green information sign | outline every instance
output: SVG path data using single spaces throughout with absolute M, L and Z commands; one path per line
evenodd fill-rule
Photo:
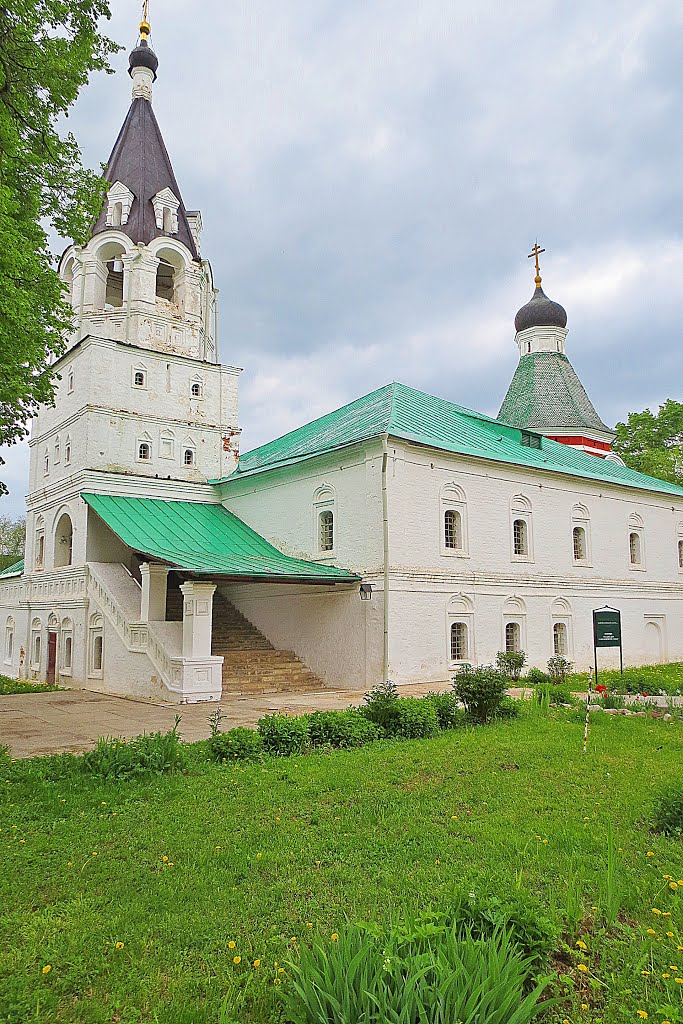
M 594 629 L 594 642 L 596 648 L 621 647 L 622 642 L 621 631 L 621 618 L 619 610 L 605 609 L 593 611 Z

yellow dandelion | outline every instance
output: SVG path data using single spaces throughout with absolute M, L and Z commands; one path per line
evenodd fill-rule
M 278 986 L 281 984 L 281 980 L 279 978 L 275 978 L 274 980 L 273 978 L 273 984 L 277 986 Z
M 671 1022 L 667 1020 L 666 1020 L 661 1023 L 663 1024 L 671 1024 Z
M 674 937 L 674 933 L 671 931 L 667 931 L 666 934 L 667 937 L 672 938 Z
M 670 881 L 672 882 L 669 882 L 669 889 L 674 890 L 678 889 L 678 883 L 674 881 Z
M 679 879 L 678 882 L 679 886 L 683 886 L 683 879 Z
M 120 950 L 124 948 L 124 942 L 122 941 L 117 941 L 115 944 L 115 949 Z
M 261 854 L 260 852 L 256 854 L 256 858 L 257 860 L 261 860 L 262 858 L 262 852 Z
M 683 978 L 677 977 L 673 980 L 678 984 L 682 984 L 683 986 Z
M 281 967 L 279 968 L 277 973 L 280 975 L 284 974 L 284 968 Z
M 334 942 L 338 941 L 339 935 L 338 937 L 338 933 L 334 932 L 331 936 L 331 940 Z
M 233 963 L 238 966 L 241 962 L 241 956 L 237 956 L 233 957 Z
M 654 852 L 650 851 L 648 851 L 646 855 L 648 857 L 653 857 L 655 856 Z M 640 1013 L 645 1012 L 643 1011 L 637 1011 Z
M 668 973 L 664 973 L 660 976 L 664 979 L 668 979 L 670 978 L 670 974 Z
M 274 966 L 276 969 L 278 966 L 278 961 L 274 961 L 273 967 Z
M 101 804 L 101 806 L 107 806 L 107 803 L 104 801 L 102 801 Z
M 306 927 L 310 929 L 314 928 L 313 927 L 313 923 L 311 922 L 306 922 Z
M 579 948 L 584 951 L 588 951 L 588 947 L 585 942 L 581 940 L 577 940 L 576 945 Z
M 652 913 L 656 915 L 661 915 L 662 913 L 662 911 L 660 909 L 656 908 L 652 908 Z
M 588 973 L 589 969 L 587 965 L 581 963 L 577 965 L 577 970 L 582 973 Z
M 167 863 L 169 861 L 169 857 L 167 855 L 163 855 L 162 857 L 162 861 L 165 863 Z
M 638 1016 L 642 1019 L 646 1019 L 648 1018 L 648 1014 L 646 1011 L 638 1009 L 637 1012 Z
M 297 942 L 297 938 L 298 937 L 294 936 L 290 938 L 290 943 L 294 943 L 293 944 Z
M 49 964 L 47 964 L 43 966 L 42 970 L 42 974 L 46 975 L 47 974 L 52 970 L 52 966 Z
M 73 862 L 72 861 L 68 861 L 67 863 L 67 867 L 71 867 L 73 866 Z
M 588 1004 L 584 1003 L 581 1004 L 581 1009 L 584 1010 L 588 1009 L 589 1008 Z
M 671 912 L 663 912 L 662 916 L 666 917 L 670 917 L 671 916 Z
M 654 929 L 650 928 L 647 929 L 647 934 L 652 936 L 656 935 L 656 933 Z
M 458 819 L 457 815 L 451 815 L 451 820 L 455 821 L 459 820 Z
M 253 967 L 257 969 L 261 966 L 261 960 L 256 958 L 253 962 Z
M 646 970 L 642 970 L 641 973 L 642 976 L 650 976 L 651 972 Z
M 231 949 L 235 949 L 236 947 L 236 943 L 233 939 L 228 942 L 228 948 Z
M 93 857 L 99 856 L 98 855 L 97 851 L 93 851 L 91 855 Z
M 677 945 L 677 951 L 683 951 L 683 945 Z

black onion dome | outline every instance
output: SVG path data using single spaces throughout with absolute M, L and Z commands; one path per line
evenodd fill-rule
M 142 39 L 136 48 L 131 51 L 129 58 L 129 73 L 132 77 L 132 70 L 137 67 L 144 67 L 149 69 L 153 72 L 155 81 L 159 61 L 155 53 L 149 46 L 146 40 Z
M 551 300 L 546 296 L 541 287 L 537 285 L 533 296 L 530 301 L 517 312 L 514 323 L 517 332 L 530 328 L 550 326 L 565 328 L 567 323 L 567 314 L 563 306 Z

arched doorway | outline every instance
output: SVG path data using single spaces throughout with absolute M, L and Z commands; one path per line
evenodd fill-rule
M 62 567 L 71 565 L 73 556 L 73 528 L 70 516 L 66 513 L 63 513 L 58 520 L 55 532 L 55 542 L 54 563 L 55 567 Z

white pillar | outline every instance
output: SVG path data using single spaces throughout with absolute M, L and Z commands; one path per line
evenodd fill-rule
M 143 563 L 140 567 L 142 582 L 141 607 L 141 621 L 145 622 L 154 621 L 165 621 L 166 615 L 167 580 L 169 569 L 165 566 L 153 563 Z
M 184 658 L 207 658 L 211 656 L 212 612 L 213 596 L 217 586 L 208 583 L 191 581 L 181 584 L 180 588 L 183 594 L 183 633 L 182 654 Z

